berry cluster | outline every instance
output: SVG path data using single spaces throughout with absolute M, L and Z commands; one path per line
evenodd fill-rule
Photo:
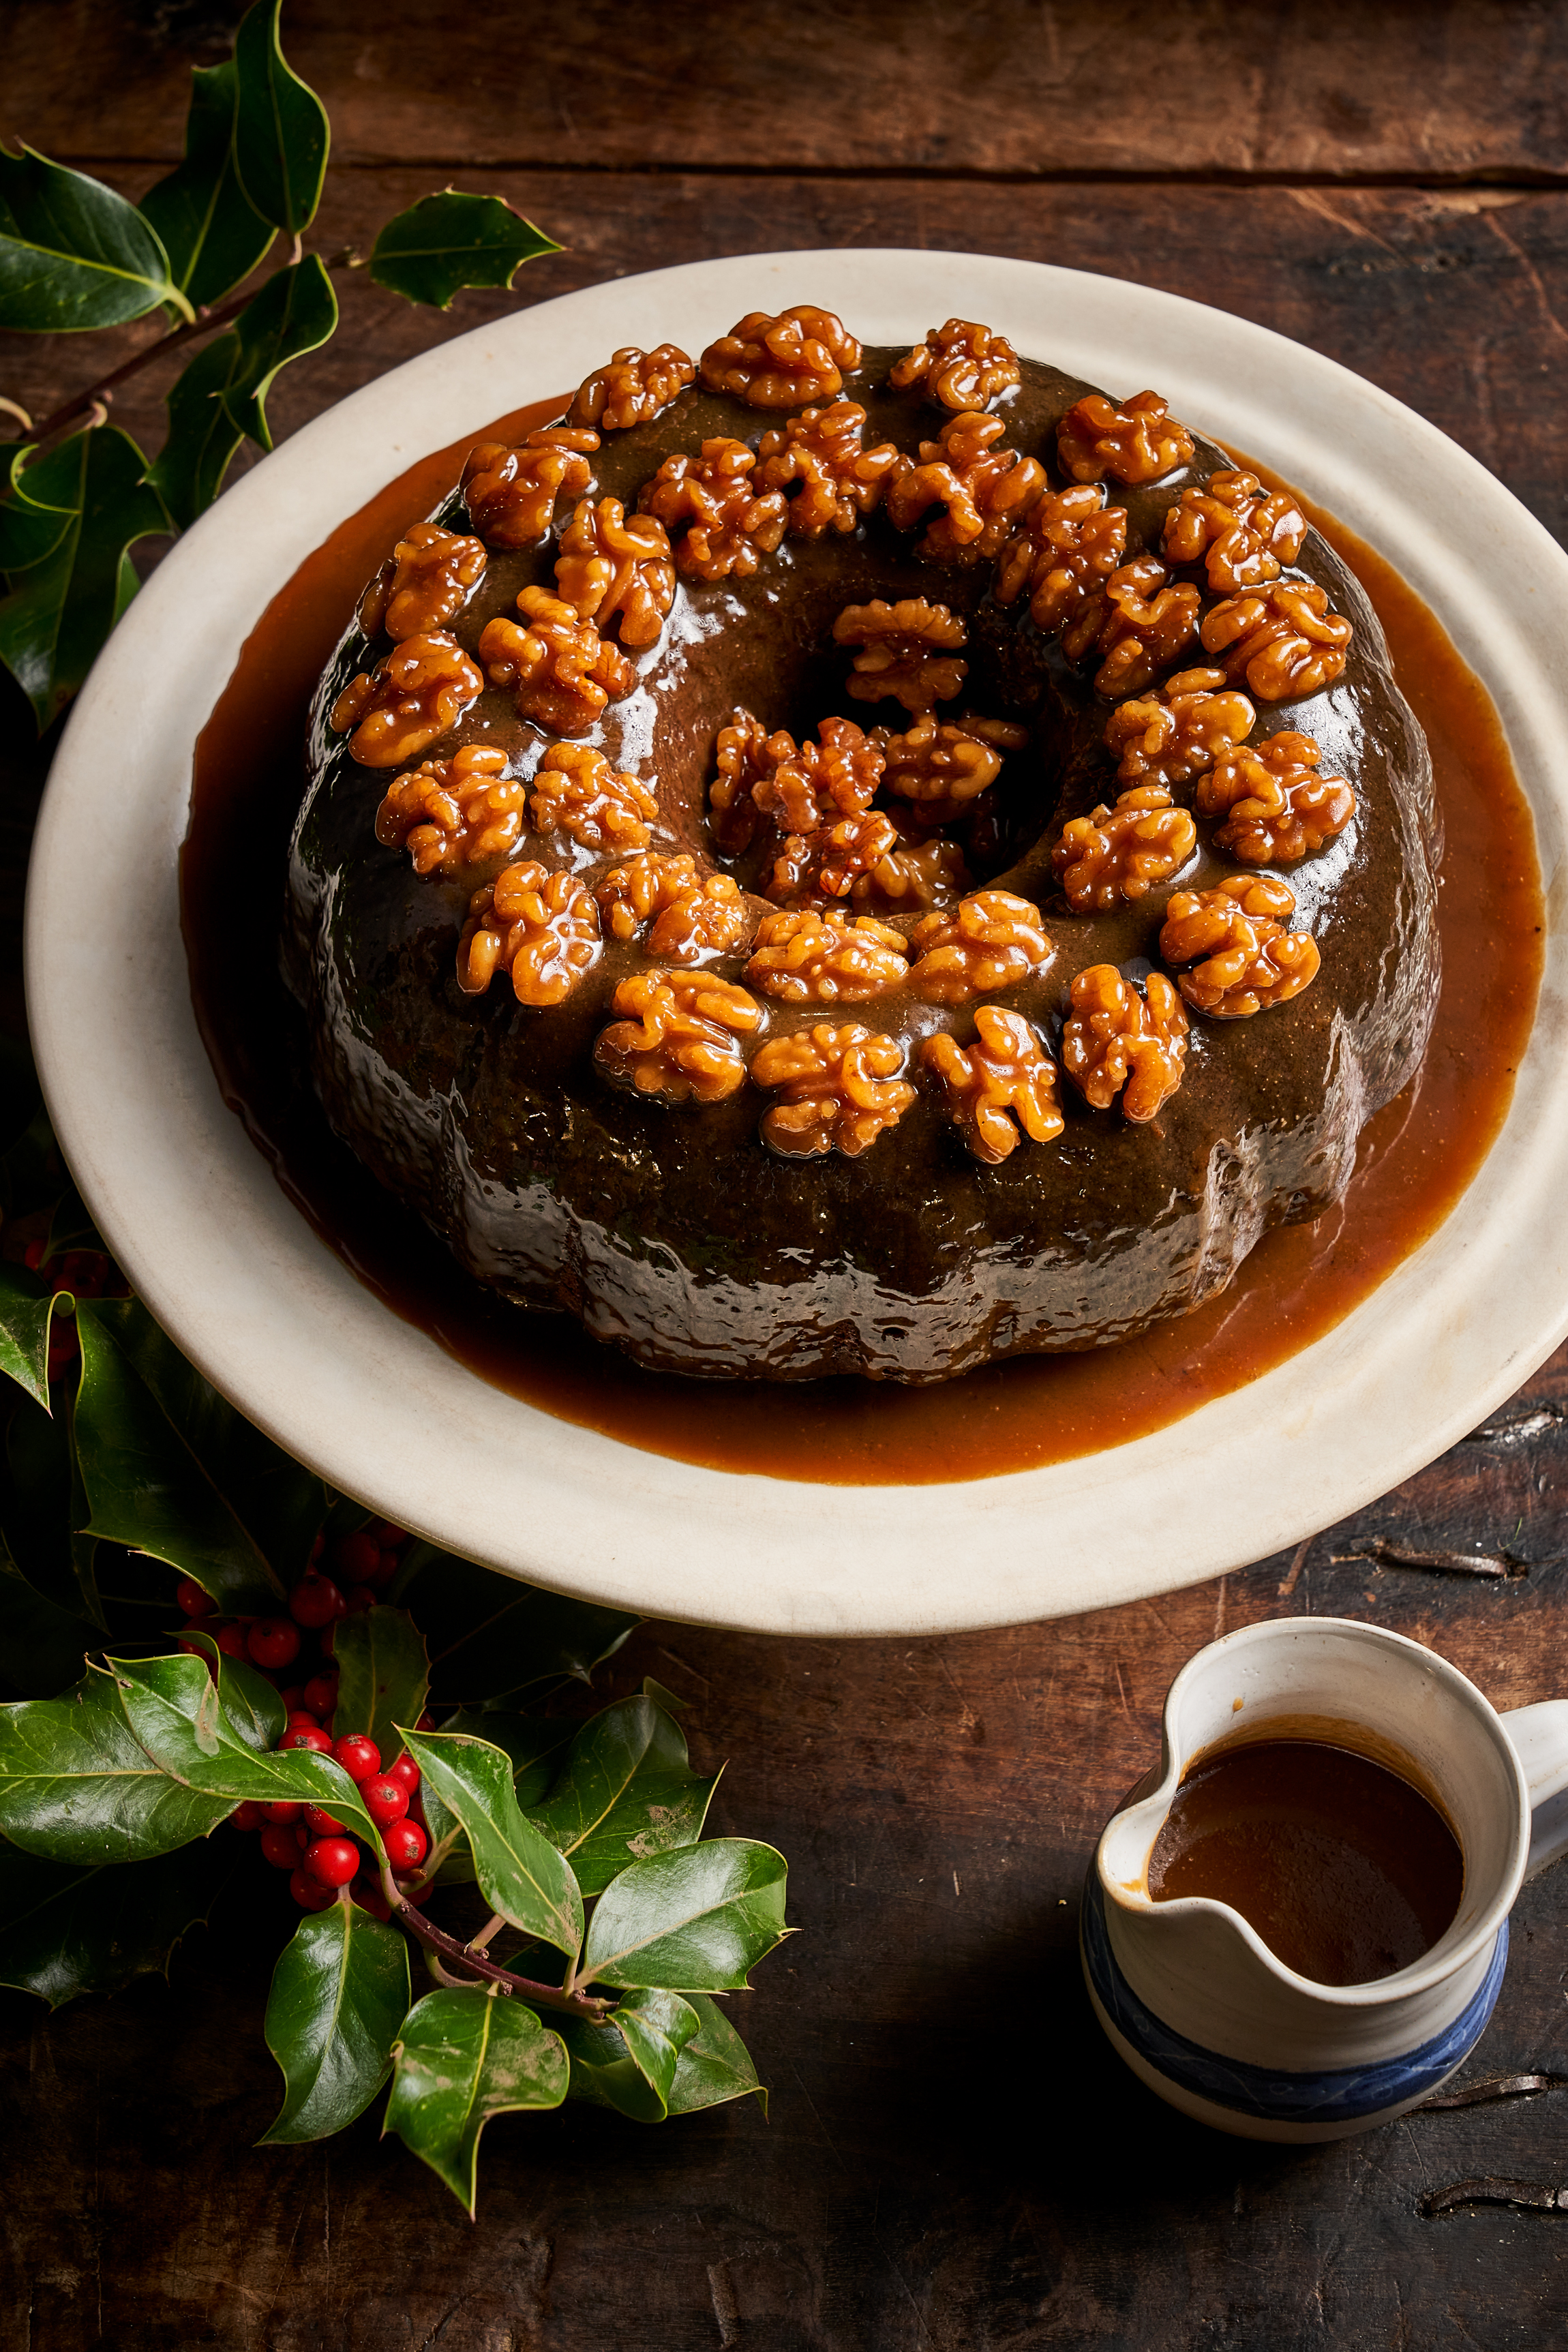
M 209 1636 L 223 1655 L 247 1660 L 278 1687 L 288 1713 L 279 1749 L 308 1749 L 331 1756 L 348 1774 L 381 1834 L 392 1870 L 399 1878 L 417 1873 L 429 1847 L 421 1813 L 418 1767 L 405 1752 L 384 1773 L 376 1744 L 362 1734 L 331 1735 L 339 1677 L 332 1655 L 336 1621 L 370 1608 L 396 1571 L 405 1532 L 384 1523 L 349 1534 L 333 1544 L 328 1575 L 325 1538 L 318 1535 L 307 1570 L 289 1594 L 287 1617 L 220 1619 L 209 1596 L 191 1579 L 181 1580 L 175 1598 L 193 1629 Z M 230 1817 L 234 1827 L 260 1834 L 261 1853 L 271 1865 L 290 1871 L 290 1891 L 304 1909 L 321 1909 L 358 1877 L 354 1899 L 384 1919 L 388 1915 L 376 1868 L 329 1813 L 313 1805 L 285 1801 L 264 1805 L 247 1801 Z M 200 1655 L 195 1642 L 184 1639 L 180 1650 Z

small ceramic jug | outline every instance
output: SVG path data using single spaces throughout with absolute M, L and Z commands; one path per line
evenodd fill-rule
M 1499 1714 L 1458 1670 L 1415 1641 L 1354 1621 L 1302 1618 L 1257 1623 L 1198 1653 L 1176 1677 L 1164 1705 L 1163 1759 L 1106 1827 L 1086 1885 L 1081 1936 L 1082 1960 L 1094 2009 L 1115 2048 L 1147 2085 L 1184 2113 L 1233 2135 L 1279 2141 L 1321 2141 L 1367 2130 L 1418 2105 L 1465 2061 L 1490 2018 L 1506 1965 L 1509 1912 L 1523 1879 L 1568 1850 L 1568 1700 Z M 1458 1915 L 1420 1960 L 1373 1981 L 1332 1987 L 1303 1978 L 1276 1958 L 1236 1909 L 1207 1896 L 1153 1902 L 1147 1888 L 1149 1858 L 1186 1768 L 1198 1753 L 1237 1735 L 1336 1738 L 1406 1762 L 1408 1776 L 1437 1800 L 1461 1845 L 1465 1876 Z

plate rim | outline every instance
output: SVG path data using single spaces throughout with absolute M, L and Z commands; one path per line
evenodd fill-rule
M 876 1636 L 973 1630 L 1148 1597 L 1273 1553 L 1358 1508 L 1435 1457 L 1504 1399 L 1568 1332 L 1568 1250 L 1546 1212 L 1568 1130 L 1568 958 L 1563 919 L 1568 781 L 1568 660 L 1548 620 L 1568 602 L 1568 554 L 1479 462 L 1380 387 L 1267 328 L 1156 289 L 1013 258 L 891 247 L 734 256 L 617 279 L 512 313 L 408 361 L 320 415 L 245 477 L 170 551 L 101 655 L 59 744 L 34 846 L 25 922 L 26 984 L 39 1076 L 62 1148 L 100 1227 L 149 1309 L 228 1399 L 331 1482 L 457 1551 L 575 1596 L 738 1630 Z M 579 377 L 615 344 L 677 336 L 695 350 L 758 302 L 812 299 L 839 310 L 867 340 L 896 341 L 946 301 L 1087 376 L 1129 393 L 1154 373 L 1179 414 L 1281 471 L 1399 563 L 1494 696 L 1533 811 L 1551 917 L 1540 1010 L 1503 1130 L 1447 1220 L 1340 1325 L 1257 1381 L 1146 1437 L 1059 1465 L 937 1486 L 847 1488 L 709 1468 L 637 1450 L 494 1391 L 364 1289 L 292 1208 L 218 1091 L 191 1012 L 173 876 L 188 806 L 189 751 L 253 620 L 311 548 L 421 454 Z M 1253 1414 L 1273 1431 L 1268 1473 L 1237 1486 Z M 142 686 L 152 656 L 172 685 L 155 705 Z M 69 919 L 85 898 L 107 914 L 88 938 Z M 1332 414 L 1331 460 L 1300 420 Z M 106 769 L 132 786 L 118 803 L 101 787 Z M 1119 1505 L 1109 1527 L 1101 1492 L 1113 1478 Z M 1539 567 L 1521 608 L 1518 566 Z M 816 1531 L 810 1559 L 788 1522 Z M 365 1361 L 373 1339 L 395 1360 Z

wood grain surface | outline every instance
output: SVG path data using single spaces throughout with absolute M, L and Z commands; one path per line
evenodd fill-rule
M 1505 1707 L 1556 1694 L 1568 1680 L 1568 1350 L 1478 1434 L 1352 1520 L 1194 1591 L 1067 1622 L 940 1642 L 789 1642 L 647 1626 L 606 1678 L 619 1691 L 650 1671 L 690 1700 L 700 1759 L 730 1758 L 715 1825 L 776 1842 L 790 1856 L 795 1941 L 760 1970 L 742 2021 L 773 2099 L 651 2131 L 585 2110 L 489 2126 L 477 2225 L 369 2120 L 319 2148 L 255 2149 L 277 2096 L 258 2029 L 279 1921 L 253 1919 L 254 1876 L 160 1980 L 58 2013 L 0 1994 L 0 2352 L 1017 2352 L 1047 2345 L 1159 2352 L 1554 2348 L 1568 2343 L 1568 2215 L 1473 2205 L 1426 2220 L 1423 2199 L 1476 2175 L 1568 2183 L 1568 1921 L 1560 1871 L 1525 1891 L 1500 2010 L 1466 2076 L 1546 2075 L 1537 2095 L 1432 2114 L 1318 2150 L 1223 2140 L 1167 2112 L 1122 2071 L 1092 2022 L 1074 1957 L 1079 1885 L 1104 1815 L 1156 1754 L 1162 1694 L 1186 1655 L 1222 1631 L 1270 1614 L 1352 1613 L 1431 1642 Z M 347 270 L 338 341 L 281 379 L 271 410 L 282 432 L 427 343 L 518 304 L 669 261 L 799 245 L 963 246 L 1138 278 L 1247 316 L 1331 353 L 1440 424 L 1568 541 L 1563 372 L 1568 335 L 1568 19 L 1546 0 L 1353 5 L 909 5 L 508 8 L 463 15 L 289 0 L 288 51 L 329 103 L 338 143 L 315 244 L 365 248 L 386 214 L 444 182 L 502 192 L 569 248 L 522 273 L 515 297 L 461 296 L 450 318 L 410 310 Z M 238 9 L 191 0 L 15 0 L 0 10 L 3 129 L 136 194 L 177 155 L 187 68 L 220 57 Z M 0 342 L 0 389 L 41 413 L 136 343 Z M 0 908 L 12 956 L 26 832 L 43 771 L 8 700 L 0 774 Z M 149 370 L 114 413 L 153 444 L 165 381 Z M 1453 1556 L 1502 1558 L 1506 1576 L 1463 1574 Z

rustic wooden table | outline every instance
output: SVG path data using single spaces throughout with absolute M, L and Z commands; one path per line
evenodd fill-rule
M 320 2148 L 254 2150 L 276 2098 L 259 2029 L 268 1964 L 236 1920 L 186 1947 L 163 1982 L 60 2012 L 0 1995 L 0 2352 L 220 2346 L 235 2352 L 531 2352 L 1025 2347 L 1548 2347 L 1568 2341 L 1568 2218 L 1475 2202 L 1428 2219 L 1425 2200 L 1474 2175 L 1557 2186 L 1568 2172 L 1568 1929 L 1560 1873 L 1526 1890 L 1497 2019 L 1466 2076 L 1531 2074 L 1543 2086 L 1306 2151 L 1231 2143 L 1177 2119 L 1121 2070 L 1091 2021 L 1074 1954 L 1079 1885 L 1104 1813 L 1157 1751 L 1160 1699 L 1181 1661 L 1220 1631 L 1271 1614 L 1354 1613 L 1431 1642 L 1507 1706 L 1563 1687 L 1568 1352 L 1488 1426 L 1354 1519 L 1186 1594 L 1082 1619 L 943 1642 L 784 1642 L 647 1626 L 616 1665 L 617 1690 L 651 1670 L 693 1702 L 698 1750 L 735 1759 L 717 1801 L 723 1828 L 773 1839 L 789 1853 L 798 1939 L 760 1972 L 746 2022 L 773 2105 L 724 2108 L 655 2133 L 586 2109 L 490 2126 L 476 2226 L 420 2167 L 361 2126 Z M 280 432 L 453 329 L 578 286 L 675 260 L 797 245 L 962 246 L 1138 278 L 1239 313 L 1327 351 L 1435 420 L 1568 538 L 1568 461 L 1562 389 L 1568 334 L 1568 21 L 1553 0 L 1386 0 L 1382 9 L 1028 0 L 757 3 L 747 13 L 597 0 L 547 12 L 289 0 L 288 51 L 331 107 L 336 143 L 318 243 L 331 252 L 444 181 L 502 192 L 567 248 L 522 273 L 515 298 L 465 295 L 447 320 L 343 275 L 344 331 L 281 381 L 271 409 Z M 188 67 L 225 54 L 233 0 L 8 0 L 4 131 L 138 193 L 176 157 Z M 0 855 L 13 919 L 39 764 L 23 755 L 10 703 Z M 83 377 L 79 348 L 12 344 L 3 386 L 41 413 Z M 146 374 L 115 414 L 155 441 L 163 381 Z M 1500 1557 L 1506 1576 L 1457 1572 L 1454 1554 Z

